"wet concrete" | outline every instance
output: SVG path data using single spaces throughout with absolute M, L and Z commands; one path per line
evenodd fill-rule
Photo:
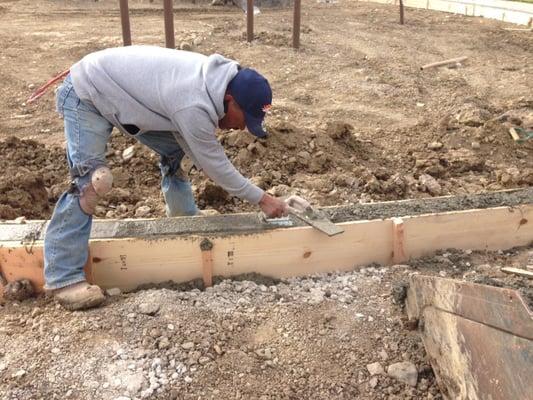
M 505 206 L 511 207 L 523 204 L 533 204 L 533 188 L 526 189 L 468 195 L 443 197 L 413 200 L 339 206 L 325 209 L 324 210 L 333 222 L 343 222 L 370 219 L 382 219 L 405 216 L 447 212 L 474 209 L 482 209 Z
M 172 218 L 165 218 L 146 220 L 135 219 L 125 220 L 94 220 L 91 236 L 92 239 L 137 237 L 159 237 L 167 235 L 205 235 L 220 236 L 236 234 L 250 234 L 279 228 L 279 226 L 265 222 L 258 212 L 242 214 Z M 322 210 L 335 223 L 343 222 L 378 219 L 473 209 L 481 209 L 504 206 L 513 207 L 525 204 L 533 204 L 533 188 L 469 195 L 375 203 L 355 204 L 323 208 Z M 0 223 L 0 241 L 23 241 L 27 243 L 44 239 L 47 221 L 29 221 L 24 224 L 17 224 L 10 222 Z M 305 226 L 305 224 L 292 216 L 289 226 Z

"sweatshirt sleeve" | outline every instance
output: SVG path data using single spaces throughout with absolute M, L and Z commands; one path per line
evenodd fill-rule
M 216 128 L 209 116 L 205 111 L 191 107 L 177 112 L 172 117 L 172 121 L 176 126 L 189 147 L 193 157 L 199 165 L 196 165 L 203 170 L 211 179 L 225 190 L 232 195 L 239 197 L 253 204 L 258 204 L 264 194 L 264 191 L 252 183 L 238 172 L 226 155 L 223 147 L 216 138 L 215 133 Z

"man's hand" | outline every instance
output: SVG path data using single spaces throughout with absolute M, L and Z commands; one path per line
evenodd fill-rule
M 281 217 L 287 215 L 288 207 L 284 201 L 269 195 L 265 193 L 259 203 L 259 205 L 264 213 L 270 218 L 274 218 Z

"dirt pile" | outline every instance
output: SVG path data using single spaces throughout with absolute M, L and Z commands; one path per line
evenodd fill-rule
M 57 171 L 62 169 L 60 163 L 64 156 L 57 147 L 48 148 L 32 140 L 20 140 L 12 136 L 4 141 L 0 142 L 0 152 L 2 156 L 0 160 L 0 168 L 2 172 L 0 176 L 0 219 L 12 219 L 22 216 L 34 219 L 48 218 L 51 214 L 49 191 L 63 179 Z
M 530 157 L 532 143 L 517 144 L 512 141 L 508 132 L 511 122 L 529 128 L 533 122 L 528 116 L 528 106 L 520 108 L 520 104 L 504 115 L 496 116 L 494 112 L 471 105 L 436 122 L 429 122 L 398 134 L 404 137 L 416 137 L 422 129 L 438 133 L 425 143 L 417 142 L 400 151 L 389 151 L 375 139 L 364 139 L 351 124 L 340 121 L 329 121 L 313 129 L 303 129 L 281 120 L 274 110 L 268 124 L 269 138 L 259 139 L 244 131 L 220 132 L 219 138 L 233 164 L 255 184 L 276 196 L 299 194 L 318 205 L 336 205 L 350 202 L 388 200 L 478 192 L 533 185 L 533 164 Z M 0 165 L 6 172 L 0 179 L 2 202 L 0 218 L 10 219 L 22 216 L 29 218 L 48 218 L 58 197 L 68 187 L 68 174 L 62 149 L 57 146 L 44 146 L 35 141 L 11 137 L 0 143 L 4 156 Z M 96 216 L 110 218 L 164 216 L 164 203 L 159 190 L 160 178 L 157 155 L 128 137 L 115 133 L 108 144 L 107 161 L 114 175 L 114 189 L 97 207 Z M 253 206 L 230 196 L 194 168 L 190 177 L 200 209 L 213 208 L 220 212 L 238 212 L 256 210 Z

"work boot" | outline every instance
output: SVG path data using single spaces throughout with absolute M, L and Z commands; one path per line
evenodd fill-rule
M 65 308 L 72 311 L 86 309 L 99 306 L 105 299 L 105 297 L 102 291 L 98 286 L 89 284 L 85 281 L 84 281 L 63 288 L 57 289 L 52 292 L 56 300 Z

